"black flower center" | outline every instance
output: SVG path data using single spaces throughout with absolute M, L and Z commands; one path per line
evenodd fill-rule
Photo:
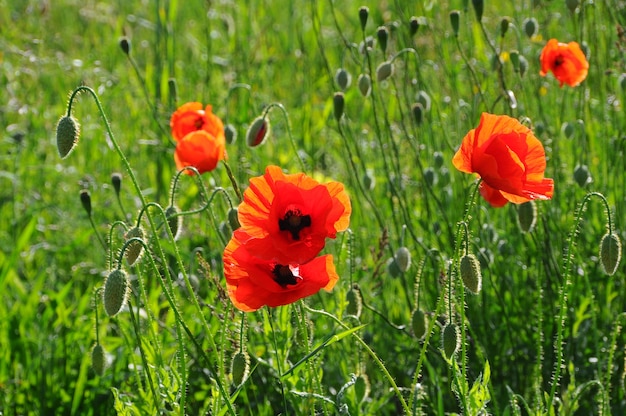
M 554 61 L 554 65 L 558 67 L 559 66 L 564 62 L 564 59 L 562 55 L 558 55 L 555 59 Z
M 297 241 L 300 240 L 300 232 L 303 228 L 311 226 L 311 219 L 310 215 L 302 215 L 300 210 L 288 210 L 283 218 L 279 219 L 279 229 L 282 231 L 286 231 L 290 232 L 293 239 Z
M 289 266 L 284 265 L 276 264 L 272 272 L 274 276 L 274 280 L 282 287 L 284 288 L 288 285 L 293 285 L 297 284 L 297 277 L 293 275 L 293 274 Z

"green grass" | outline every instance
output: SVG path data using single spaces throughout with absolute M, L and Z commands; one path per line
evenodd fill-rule
M 611 277 L 603 273 L 598 257 L 600 241 L 607 230 L 606 207 L 595 191 L 605 196 L 615 232 L 625 241 L 626 63 L 626 4 L 617 0 L 585 2 L 573 13 L 557 1 L 486 2 L 481 28 L 470 2 L 404 2 L 302 1 L 284 2 L 83 1 L 41 2 L 0 0 L 0 127 L 0 298 L 0 415 L 79 414 L 297 414 L 442 414 L 626 414 L 624 309 L 626 298 L 624 262 Z M 117 142 L 132 168 L 145 201 L 167 208 L 175 169 L 168 122 L 172 111 L 187 101 L 201 101 L 238 130 L 238 139 L 227 148 L 234 181 L 243 189 L 270 164 L 316 177 L 345 183 L 353 206 L 350 229 L 328 243 L 323 252 L 333 254 L 340 281 L 331 293 L 321 293 L 296 304 L 244 314 L 235 310 L 226 295 L 220 256 L 231 232 L 225 225 L 230 202 L 221 191 L 209 203 L 198 181 L 181 176 L 174 199 L 182 210 L 209 208 L 184 218 L 182 236 L 174 245 L 161 229 L 151 232 L 163 222 L 157 207 L 149 208 L 142 218 L 150 252 L 138 266 L 123 265 L 132 280 L 131 308 L 110 319 L 104 312 L 99 292 L 123 244 L 123 225 L 134 226 L 142 204 L 91 96 L 83 92 L 73 103 L 72 113 L 81 124 L 81 141 L 67 159 L 59 159 L 55 143 L 55 124 L 67 111 L 68 94 L 82 84 L 96 91 Z M 537 203 L 538 223 L 531 233 L 520 232 L 515 204 L 495 210 L 478 196 L 467 217 L 469 250 L 480 259 L 484 286 L 477 296 L 465 293 L 455 268 L 464 234 L 458 230 L 475 187 L 474 178 L 455 170 L 450 161 L 465 134 L 475 126 L 483 111 L 514 116 L 532 127 L 547 151 L 547 177 L 555 179 L 554 199 Z M 546 40 L 583 43 L 590 63 L 589 77 L 578 87 L 559 87 L 553 76 L 539 76 L 539 55 Z M 273 132 L 265 145 L 251 149 L 244 143 L 247 125 L 273 103 L 269 116 Z M 441 336 L 450 312 L 462 336 L 461 349 L 451 361 L 441 354 Z M 224 165 L 200 177 L 209 194 L 220 186 L 234 205 L 239 202 Z M 333 114 L 336 69 L 345 68 L 353 78 L 345 93 L 345 113 L 339 124 Z M 242 349 L 250 355 L 250 373 L 239 388 L 231 383 L 231 358 Z M 366 56 L 358 46 L 382 24 L 391 30 L 385 54 L 376 42 Z M 385 265 L 399 247 L 408 247 L 413 261 L 406 273 L 393 273 Z M 101 376 L 91 368 L 91 349 L 97 339 L 109 354 L 110 365 Z M 418 308 L 429 318 L 426 337 L 418 340 L 411 328 L 412 313 Z M 398 53 L 392 78 L 376 83 L 375 67 Z M 360 317 L 347 315 L 351 285 L 356 285 L 364 303 Z M 410 112 L 420 93 L 429 97 L 430 106 L 419 125 Z M 365 99 L 357 87 L 357 77 L 365 72 L 374 78 L 372 94 Z M 95 231 L 78 197 L 83 188 L 91 193 Z M 573 178 L 577 165 L 587 165 L 593 181 L 581 187 Z M 516 72 L 507 55 L 516 50 L 529 62 L 526 72 Z M 500 75 L 518 102 L 514 109 L 501 97 Z M 450 27 L 449 12 L 460 10 L 458 45 Z M 537 35 L 530 39 L 524 32 L 524 20 L 533 17 L 538 23 Z M 110 179 L 114 172 L 123 174 L 119 204 Z M 358 10 L 368 5 L 370 18 L 362 32 Z M 132 61 L 120 50 L 119 39 L 130 39 Z M 499 75 L 491 44 L 504 54 Z M 511 23 L 506 36 L 500 36 L 500 21 L 506 15 Z M 418 34 L 409 34 L 410 17 L 419 16 Z M 366 189 L 366 174 L 376 185 Z

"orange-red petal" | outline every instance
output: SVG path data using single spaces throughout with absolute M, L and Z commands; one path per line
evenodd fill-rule
M 225 140 L 223 136 L 219 137 L 215 137 L 203 130 L 197 130 L 188 134 L 178 141 L 174 157 L 176 165 L 178 170 L 188 166 L 194 166 L 201 174 L 215 169 L 219 161 L 226 157 L 225 150 Z M 192 172 L 188 171 L 189 175 Z
M 177 141 L 181 140 L 184 137 L 191 132 L 201 129 L 205 122 L 204 120 L 205 112 L 201 103 L 197 102 L 189 102 L 179 107 L 172 115 L 170 119 L 170 125 L 173 138 Z

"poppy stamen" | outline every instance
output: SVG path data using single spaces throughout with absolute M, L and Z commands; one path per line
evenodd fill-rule
M 300 276 L 294 276 L 289 266 L 285 265 L 276 264 L 272 272 L 274 276 L 274 279 L 281 287 L 286 288 L 287 285 L 293 285 L 297 284 L 297 279 Z
M 304 215 L 298 210 L 289 210 L 283 218 L 279 219 L 279 229 L 282 231 L 289 231 L 294 241 L 300 241 L 300 232 L 303 228 L 311 226 L 311 215 Z
M 554 62 L 554 66 L 557 67 L 561 65 L 564 61 L 564 57 L 562 55 L 558 55 L 555 59 Z

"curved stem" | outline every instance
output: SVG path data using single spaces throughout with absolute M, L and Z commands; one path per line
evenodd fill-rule
M 276 108 L 280 109 L 284 117 L 290 142 L 293 148 L 293 150 L 300 164 L 302 171 L 305 172 L 306 170 L 306 166 L 299 153 L 293 137 L 290 125 L 289 117 L 287 111 L 281 103 L 271 103 L 264 109 L 262 116 L 264 120 L 267 117 L 271 109 Z

